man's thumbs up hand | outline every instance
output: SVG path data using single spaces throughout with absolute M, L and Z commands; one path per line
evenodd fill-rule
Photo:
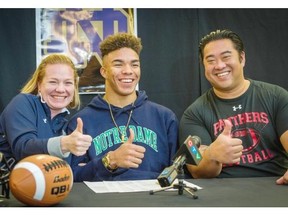
M 210 144 L 209 149 L 209 155 L 210 159 L 215 160 L 221 163 L 229 164 L 238 163 L 242 154 L 243 147 L 242 144 L 242 140 L 237 138 L 232 138 L 231 136 L 232 124 L 229 120 L 225 119 L 224 122 L 225 124 L 224 129 L 214 142 Z

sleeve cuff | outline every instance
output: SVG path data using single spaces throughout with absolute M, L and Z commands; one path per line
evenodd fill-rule
M 61 149 L 61 136 L 57 136 L 59 137 L 54 137 L 49 139 L 47 145 L 48 153 L 53 156 L 55 156 L 61 158 L 67 158 L 70 154 L 70 152 L 64 153 L 64 155 Z

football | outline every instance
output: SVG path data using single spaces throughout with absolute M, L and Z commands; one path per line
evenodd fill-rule
M 65 199 L 71 190 L 73 185 L 73 174 L 69 164 L 65 161 L 57 157 L 49 155 L 42 154 L 38 154 L 27 157 L 18 162 L 13 169 L 10 174 L 9 183 L 10 190 L 14 197 L 21 202 L 29 206 L 51 206 L 56 204 L 60 202 Z

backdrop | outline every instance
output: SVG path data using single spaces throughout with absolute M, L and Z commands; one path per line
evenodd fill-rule
M 138 36 L 142 38 L 143 48 L 141 56 L 141 62 L 142 74 L 139 89 L 144 90 L 148 93 L 149 99 L 166 106 L 173 110 L 180 119 L 183 112 L 194 100 L 210 87 L 204 76 L 203 69 L 198 60 L 198 44 L 200 39 L 212 30 L 228 28 L 238 33 L 243 39 L 246 50 L 246 57 L 245 76 L 252 78 L 277 84 L 288 89 L 287 74 L 288 62 L 286 57 L 288 45 L 288 9 L 137 9 L 137 16 Z M 0 74 L 1 89 L 0 104 L 0 113 L 15 94 L 17 94 L 22 86 L 34 71 L 36 67 L 35 9 L 0 9 L 0 25 L 1 29 L 0 40 L 0 63 L 1 67 Z M 82 105 L 86 105 L 94 95 L 81 95 Z

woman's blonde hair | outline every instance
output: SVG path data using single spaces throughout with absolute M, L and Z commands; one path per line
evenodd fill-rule
M 80 107 L 80 97 L 78 93 L 78 76 L 77 71 L 74 64 L 71 59 L 67 56 L 62 54 L 51 54 L 42 60 L 36 70 L 32 75 L 32 76 L 24 86 L 21 90 L 21 93 L 30 93 L 36 95 L 38 94 L 38 84 L 42 82 L 45 75 L 47 65 L 56 64 L 66 64 L 72 68 L 74 72 L 74 94 L 73 99 L 67 108 L 75 109 L 75 108 L 79 109 Z

